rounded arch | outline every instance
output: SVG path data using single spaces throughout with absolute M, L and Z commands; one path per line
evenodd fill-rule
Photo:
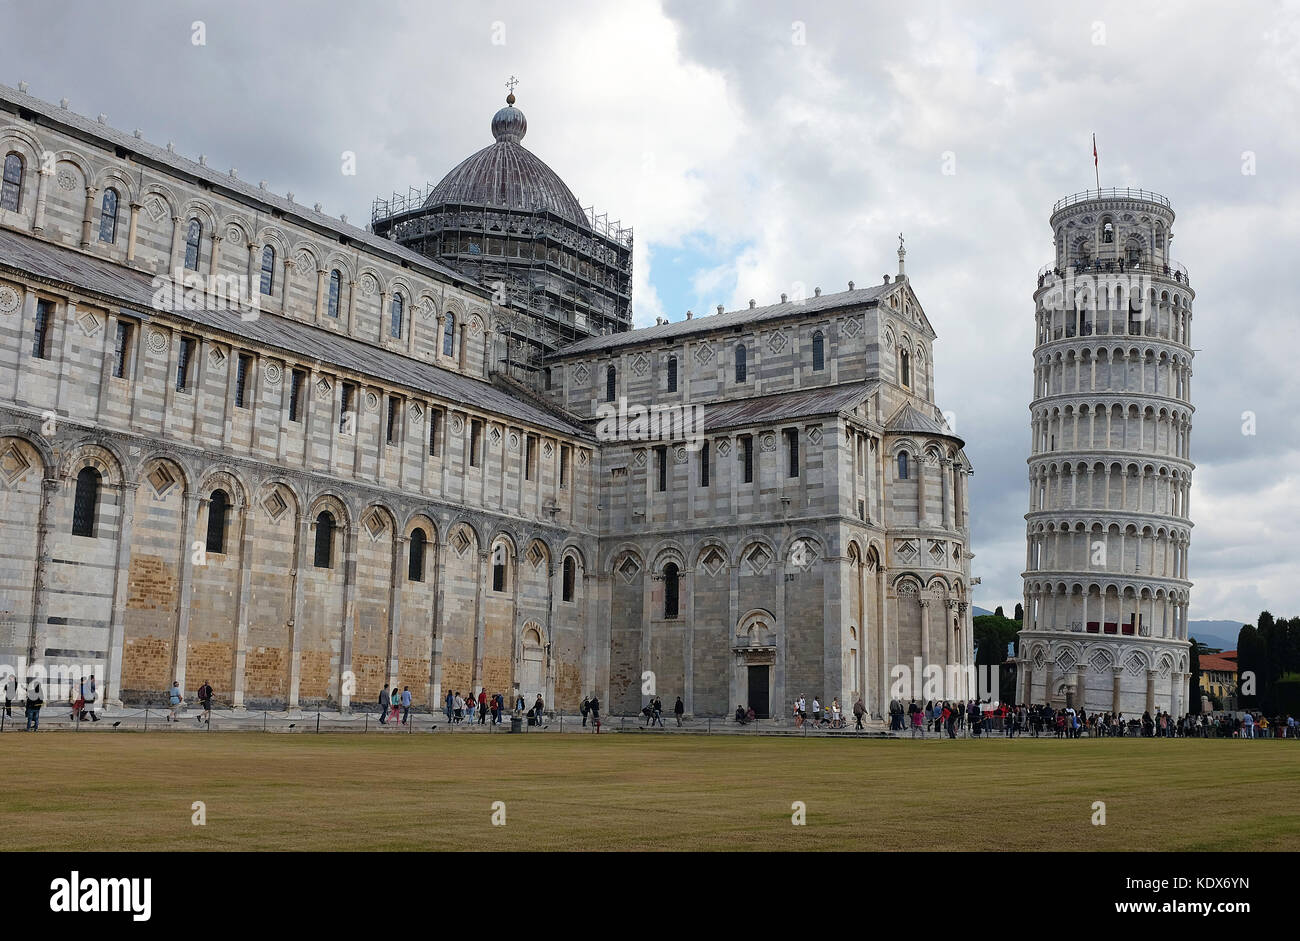
M 106 485 L 121 486 L 126 479 L 125 469 L 128 465 L 115 444 L 97 439 L 83 439 L 68 450 L 60 471 L 61 476 L 67 479 L 75 479 L 80 470 L 87 466 L 94 466 L 100 473 Z
M 237 507 L 247 503 L 249 490 L 242 478 L 232 465 L 218 464 L 201 473 L 196 490 L 200 497 L 204 497 L 216 489 L 224 489 L 232 500 L 232 505 Z
M 341 529 L 348 532 L 352 529 L 354 520 L 351 508 L 343 496 L 332 490 L 325 490 L 314 495 L 308 505 L 307 516 L 314 521 L 322 510 L 328 510 L 333 514 L 336 525 Z
M 117 189 L 126 207 L 136 203 L 138 195 L 138 187 L 130 177 L 115 166 L 109 166 L 100 170 L 95 180 L 95 184 L 98 190 L 102 191 L 109 187 Z

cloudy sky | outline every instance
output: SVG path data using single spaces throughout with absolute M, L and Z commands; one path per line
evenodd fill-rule
M 1178 214 L 1171 253 L 1190 270 L 1196 298 L 1193 458 L 1192 618 L 1253 619 L 1263 607 L 1285 616 L 1300 613 L 1300 443 L 1297 309 L 1286 282 L 1300 246 L 1300 11 L 1285 3 L 987 3 L 646 2 L 479 3 L 3 2 L 0 79 L 72 108 L 198 157 L 364 225 L 374 196 L 435 180 L 490 139 L 489 122 L 513 74 L 529 125 L 526 145 L 555 168 L 582 200 L 636 228 L 635 312 L 638 324 L 807 289 L 869 283 L 896 269 L 897 232 L 907 236 L 909 275 L 939 335 L 935 358 L 940 406 L 953 412 L 976 468 L 972 496 L 977 604 L 1014 604 L 1022 591 L 1034 276 L 1052 254 L 1048 215 L 1056 198 L 1093 186 L 1091 134 L 1097 135 L 1102 186 L 1136 186 L 1166 193 Z M 357 174 L 341 173 L 343 151 L 357 154 Z M 1244 412 L 1255 413 L 1256 434 L 1242 434 Z

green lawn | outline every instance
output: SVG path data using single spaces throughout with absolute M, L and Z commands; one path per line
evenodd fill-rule
M 850 849 L 875 850 L 1300 850 L 1300 747 L 1291 742 L 1107 740 L 882 741 L 667 735 L 364 735 L 161 734 L 6 734 L 0 738 L 0 846 L 7 850 L 623 850 Z M 206 802 L 207 826 L 191 825 L 194 801 Z M 506 826 L 491 825 L 492 803 L 506 802 Z M 1093 801 L 1106 802 L 1106 826 L 1092 826 Z M 808 808 L 805 827 L 790 823 L 795 800 Z

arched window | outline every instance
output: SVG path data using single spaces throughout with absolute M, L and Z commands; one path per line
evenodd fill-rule
M 190 219 L 186 240 L 185 259 L 185 269 L 197 271 L 199 267 L 200 252 L 202 235 L 202 223 L 197 219 Z
M 735 355 L 735 381 L 738 383 L 744 383 L 747 379 L 747 351 L 745 346 L 743 344 L 736 346 Z
M 390 337 L 400 339 L 403 335 L 404 313 L 404 296 L 400 293 L 394 293 L 391 304 L 390 329 Z
M 492 564 L 492 589 L 496 592 L 504 592 L 506 588 L 506 554 L 504 545 L 497 545 L 493 551 Z
M 1136 265 L 1141 263 L 1141 250 L 1140 243 L 1135 239 L 1130 239 L 1127 244 L 1126 249 L 1126 262 L 1131 265 Z
M 911 383 L 910 366 L 910 353 L 906 350 L 900 350 L 900 357 L 901 384 L 909 387 Z
M 336 269 L 331 271 L 329 282 L 329 291 L 327 311 L 329 317 L 337 319 L 339 315 L 341 292 L 341 272 Z
M 78 473 L 75 492 L 72 531 L 72 535 L 95 537 L 95 527 L 100 488 L 102 478 L 98 471 L 92 467 L 85 467 Z
M 812 340 L 812 367 L 814 371 L 820 371 L 824 369 L 824 335 L 820 330 L 814 333 Z
M 606 372 L 606 387 L 605 402 L 614 402 L 616 391 L 617 377 L 616 368 L 612 365 L 608 365 Z
M 316 517 L 316 525 L 314 555 L 314 567 L 328 569 L 332 568 L 332 557 L 333 535 L 335 527 L 335 519 L 329 511 L 323 511 Z
M 269 245 L 264 248 L 262 255 L 260 292 L 264 295 L 270 296 L 273 292 L 274 282 L 275 250 Z
M 672 392 L 677 391 L 678 377 L 678 362 L 676 356 L 669 356 L 667 364 L 667 391 Z
M 227 493 L 221 489 L 217 489 L 212 493 L 209 503 L 206 542 L 206 551 L 219 554 L 225 553 L 225 538 L 226 524 L 229 506 L 229 499 Z
M 408 581 L 419 582 L 424 581 L 424 572 L 425 550 L 427 542 L 427 537 L 423 529 L 417 528 L 411 534 L 409 547 L 408 576 Z
M 909 478 L 909 457 L 906 451 L 898 453 L 898 477 L 900 480 Z
M 562 599 L 566 602 L 571 602 L 574 600 L 576 576 L 576 563 L 573 556 L 569 556 L 565 558 L 563 565 L 563 576 Z
M 669 562 L 664 569 L 664 619 L 676 619 L 678 615 L 679 583 L 679 571 L 676 564 Z
M 115 242 L 117 227 L 118 205 L 119 198 L 116 190 L 112 188 L 107 188 L 104 193 L 101 205 L 101 221 L 99 233 L 99 240 L 110 244 Z
M 0 208 L 18 212 L 21 206 L 22 187 L 25 164 L 22 156 L 16 152 L 9 152 L 5 157 L 3 169 L 3 184 L 0 190 Z
M 1113 224 L 1109 218 L 1104 218 L 1102 228 L 1102 242 L 1108 244 L 1114 242 L 1115 231 Z
M 443 354 L 450 357 L 454 354 L 455 340 L 455 327 L 456 319 L 454 313 L 448 312 L 445 317 L 445 321 L 443 333 Z

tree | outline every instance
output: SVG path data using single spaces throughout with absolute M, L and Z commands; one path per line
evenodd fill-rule
M 1004 608 L 999 604 L 995 609 L 994 615 L 999 618 L 1005 619 Z
M 1007 664 L 1008 648 L 1017 642 L 1017 635 L 1021 623 L 1006 618 L 999 613 L 983 615 L 973 618 L 975 649 L 975 662 L 977 669 L 985 667 L 996 668 L 999 679 L 997 696 L 1002 702 L 1013 702 L 1015 697 L 1016 664 Z
M 1262 647 L 1257 629 L 1250 625 L 1244 625 L 1239 632 L 1237 644 L 1238 654 L 1237 658 L 1239 685 L 1243 690 L 1239 695 L 1238 700 L 1240 708 L 1253 708 L 1258 705 L 1259 695 L 1258 675 L 1262 667 L 1261 661 Z M 1252 688 L 1248 685 L 1249 675 L 1254 675 L 1253 691 L 1249 692 L 1244 691 Z
M 1023 623 L 1023 605 L 1020 603 L 1016 603 L 1014 611 L 1014 620 Z

